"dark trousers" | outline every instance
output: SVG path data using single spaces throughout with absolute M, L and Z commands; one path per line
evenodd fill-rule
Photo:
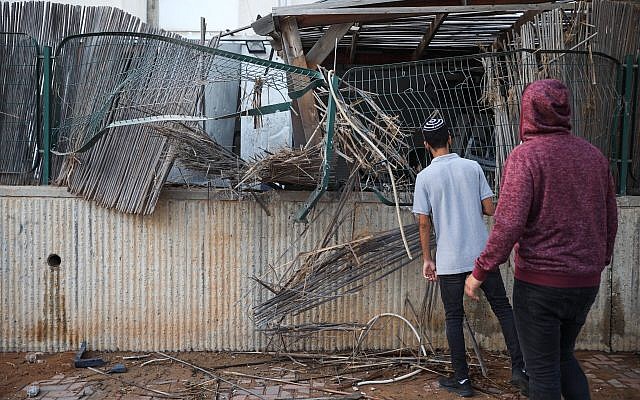
M 574 355 L 575 342 L 598 292 L 598 287 L 580 288 L 554 288 L 535 285 L 515 279 L 513 295 L 514 314 L 529 378 L 529 400 L 560 400 L 562 395 L 565 400 L 581 400 L 590 399 L 588 383 L 584 373 Z
M 468 366 L 466 359 L 463 325 L 464 310 L 463 306 L 464 288 L 465 281 L 469 273 L 462 273 L 450 275 L 439 275 L 441 297 L 445 312 L 446 333 L 451 355 L 451 359 L 456 379 L 460 380 L 468 378 Z M 507 347 L 511 357 L 512 368 L 523 368 L 523 359 L 514 322 L 513 312 L 505 291 L 503 280 L 499 272 L 492 272 L 483 283 L 481 287 L 493 311 L 500 323 Z

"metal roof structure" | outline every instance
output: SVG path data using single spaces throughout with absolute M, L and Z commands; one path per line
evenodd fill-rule
M 545 2 L 538 0 L 385 0 L 326 0 L 310 4 L 274 8 L 273 13 L 256 21 L 252 26 L 257 34 L 273 36 L 278 42 L 285 21 L 295 20 L 302 45 L 307 56 L 315 46 L 329 47 L 331 52 L 335 48 L 337 39 L 337 62 L 348 64 L 373 64 L 427 58 L 429 54 L 456 53 L 472 53 L 494 44 L 497 38 L 543 11 L 555 8 L 574 9 L 574 2 Z

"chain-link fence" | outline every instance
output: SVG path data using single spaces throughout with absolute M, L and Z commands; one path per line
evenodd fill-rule
M 413 134 L 427 119 L 437 113 L 443 117 L 449 126 L 452 136 L 452 150 L 461 156 L 478 162 L 495 188 L 499 189 L 500 170 L 508 154 L 519 142 L 519 110 L 522 91 L 527 84 L 537 79 L 554 78 L 564 81 L 572 92 L 574 134 L 584 137 L 599 148 L 608 157 L 611 152 L 611 139 L 616 133 L 612 127 L 621 115 L 620 94 L 617 86 L 618 66 L 616 61 L 603 55 L 580 52 L 528 51 L 517 51 L 422 61 L 418 62 L 352 68 L 345 75 L 343 93 L 348 102 L 359 105 L 362 116 L 369 116 L 375 111 L 362 99 L 363 95 L 370 96 L 385 113 L 395 119 L 408 138 L 406 157 L 414 168 L 402 172 L 406 178 L 404 191 L 410 194 L 416 173 L 428 164 L 430 158 L 422 143 L 422 137 Z M 377 186 L 384 191 L 388 185 L 382 177 Z
M 28 185 L 36 183 L 38 179 L 40 127 L 39 122 L 39 81 L 40 77 L 38 58 L 39 52 L 37 42 L 28 35 L 13 33 L 0 33 L 0 150 L 0 184 L 11 185 Z

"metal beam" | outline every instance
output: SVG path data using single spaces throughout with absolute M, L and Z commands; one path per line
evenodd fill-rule
M 418 46 L 414 52 L 412 56 L 413 60 L 419 60 L 422 56 L 432 40 L 438 30 L 446 18 L 448 14 L 446 13 L 441 13 L 436 15 L 434 19 L 429 26 L 429 27 L 424 34 Z
M 354 22 L 358 22 L 360 17 L 383 16 L 388 16 L 391 20 L 400 16 L 423 15 L 445 13 L 476 12 L 491 12 L 514 11 L 541 10 L 550 10 L 558 8 L 569 9 L 573 9 L 575 5 L 568 3 L 506 4 L 484 5 L 438 6 L 408 7 L 391 7 L 341 8 L 332 9 L 322 8 L 313 3 L 308 8 L 292 9 L 274 9 L 273 16 L 277 16 L 281 17 L 288 16 L 354 16 Z
M 625 74 L 624 106 L 623 121 L 623 130 L 621 140 L 621 158 L 620 181 L 620 195 L 624 196 L 627 195 L 627 180 L 630 162 L 631 134 L 634 112 L 632 108 L 634 101 L 633 89 L 634 87 L 634 55 L 626 55 L 625 64 L 624 68 Z
M 309 8 L 319 8 L 332 9 L 356 7 L 364 7 L 366 6 L 375 7 L 382 4 L 386 7 L 397 7 L 414 6 L 420 2 L 407 0 L 325 0 L 317 3 L 292 5 L 279 7 L 275 7 L 274 10 L 282 15 L 287 12 L 291 12 L 295 10 L 303 10 Z M 445 1 L 440 5 L 471 5 L 494 4 L 517 4 L 544 3 L 549 1 L 541 0 L 489 0 L 485 1 L 481 0 L 453 0 L 449 1 Z
M 307 217 L 310 212 L 315 206 L 326 191 L 328 187 L 330 178 L 331 166 L 334 155 L 334 137 L 335 123 L 337 108 L 335 101 L 334 96 L 330 94 L 328 100 L 327 108 L 326 131 L 325 150 L 322 162 L 322 177 L 315 190 L 310 195 L 308 199 L 303 205 L 296 215 L 295 222 L 307 222 Z M 339 84 L 339 80 L 335 74 L 331 78 L 330 90 L 337 91 Z

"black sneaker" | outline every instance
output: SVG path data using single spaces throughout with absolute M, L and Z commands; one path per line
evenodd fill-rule
M 439 382 L 440 386 L 447 389 L 449 391 L 457 394 L 462 397 L 472 397 L 474 394 L 470 381 L 467 377 L 467 379 L 458 380 L 452 377 L 440 377 Z
M 525 370 L 517 368 L 512 370 L 512 377 L 510 381 L 511 384 L 519 389 L 521 394 L 526 397 L 530 396 L 529 395 L 529 379 Z

